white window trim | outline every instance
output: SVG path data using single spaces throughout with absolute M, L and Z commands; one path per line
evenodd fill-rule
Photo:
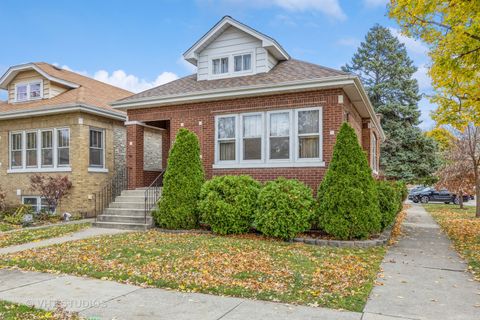
M 21 200 L 22 204 L 25 204 L 24 201 L 25 198 L 35 198 L 37 200 L 37 204 L 35 208 L 32 207 L 36 213 L 40 212 L 42 208 L 42 197 L 40 196 L 31 196 L 25 195 L 27 196 L 22 196 Z
M 372 171 L 374 174 L 378 174 L 379 167 L 378 160 L 378 149 L 377 144 L 378 146 L 377 137 L 376 138 L 375 133 L 372 132 L 371 137 L 371 167 Z
M 69 146 L 71 146 L 70 127 L 61 127 L 59 128 L 44 128 L 31 130 L 31 129 L 19 131 L 13 131 L 9 132 L 9 160 L 7 173 L 28 173 L 61 172 L 71 172 L 71 163 L 67 165 L 58 166 L 57 159 L 58 134 L 57 134 L 58 130 L 69 130 Z M 41 152 L 42 148 L 41 133 L 45 131 L 52 131 L 53 165 L 51 166 L 42 166 L 41 159 Z M 37 167 L 26 167 L 26 135 L 27 133 L 36 132 L 37 136 Z M 12 167 L 12 135 L 21 133 L 22 137 L 22 167 Z
M 256 57 L 253 51 L 243 51 L 239 52 L 236 52 L 228 54 L 209 56 L 207 59 L 209 63 L 208 70 L 209 79 L 215 79 L 238 76 L 241 76 L 249 74 L 253 74 L 256 67 Z M 238 71 L 234 72 L 234 56 L 245 55 L 250 53 L 251 57 L 251 66 L 249 70 Z M 229 72 L 225 73 L 213 74 L 213 60 L 217 59 L 221 59 L 224 58 L 228 58 L 228 71 Z
M 89 151 L 88 166 L 88 172 L 104 172 L 108 172 L 108 170 L 106 171 L 106 143 L 105 145 L 106 139 L 106 130 L 102 128 L 92 127 L 90 127 L 89 130 L 88 151 Z M 102 146 L 103 154 L 102 152 L 103 160 L 103 166 L 92 166 L 90 163 L 90 148 L 91 150 L 90 143 L 90 131 L 93 131 L 102 132 Z
M 43 87 L 43 79 L 39 79 L 37 80 L 28 81 L 20 82 L 15 84 L 14 97 L 14 102 L 24 102 L 43 99 L 44 88 Z M 17 88 L 20 86 L 26 86 L 27 88 L 27 98 L 22 100 L 18 100 L 17 95 Z M 30 86 L 39 83 L 40 85 L 40 96 L 38 97 L 32 98 L 30 95 Z
M 264 112 L 253 112 L 251 113 L 244 113 L 239 115 L 237 121 L 236 121 L 239 125 L 239 138 L 236 139 L 236 144 L 240 161 L 240 163 L 263 163 L 265 159 L 265 119 Z M 244 123 L 243 118 L 246 116 L 253 116 L 257 115 L 261 115 L 262 131 L 260 138 L 261 140 L 261 159 L 249 160 L 243 160 L 244 154 L 244 138 L 243 134 L 244 130 Z
M 71 140 L 70 133 L 71 133 L 69 128 L 58 128 L 55 133 L 56 135 L 56 140 L 57 142 L 55 150 L 56 154 L 56 160 L 57 164 L 56 166 L 60 168 L 61 167 L 68 167 L 70 166 L 71 152 Z M 68 130 L 68 147 L 59 147 L 58 140 L 58 133 L 63 130 Z M 64 148 L 68 148 L 69 154 L 69 164 L 60 164 L 58 163 L 59 157 L 58 159 L 59 155 L 58 150 L 61 149 L 66 149 Z
M 215 126 L 214 130 L 215 138 L 215 146 L 214 150 L 215 154 L 215 161 L 212 167 L 214 169 L 247 168 L 271 168 L 294 167 L 325 167 L 325 163 L 323 159 L 323 107 L 309 107 L 307 108 L 289 109 L 261 112 L 234 114 L 224 114 L 215 116 Z M 319 110 L 319 158 L 299 158 L 298 155 L 299 146 L 298 141 L 298 111 L 308 111 L 311 110 Z M 288 112 L 290 116 L 290 159 L 286 160 L 277 159 L 269 160 L 269 115 L 273 113 L 286 113 Z M 247 115 L 258 114 L 263 113 L 262 122 L 263 120 L 262 155 L 262 161 L 252 160 L 242 161 L 243 155 L 243 146 L 243 130 L 242 116 Z M 218 133 L 217 131 L 219 118 L 229 118 L 235 116 L 236 158 L 234 161 L 219 161 Z

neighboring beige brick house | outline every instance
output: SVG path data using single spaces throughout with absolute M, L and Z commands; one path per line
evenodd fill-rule
M 126 134 L 124 124 L 126 114 L 109 106 L 110 102 L 129 96 L 130 92 L 54 66 L 46 63 L 29 63 L 11 67 L 0 79 L 0 89 L 8 90 L 8 101 L 0 101 L 0 185 L 7 193 L 7 205 L 14 206 L 23 202 L 30 204 L 36 209 L 42 209 L 42 200 L 30 188 L 29 177 L 36 172 L 46 175 L 68 175 L 73 184 L 71 194 L 61 202 L 59 211 L 77 213 L 92 213 L 94 206 L 92 195 L 100 189 L 115 170 L 126 165 Z

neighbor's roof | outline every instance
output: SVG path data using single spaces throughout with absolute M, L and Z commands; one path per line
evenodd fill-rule
M 124 112 L 113 109 L 110 105 L 111 102 L 131 95 L 132 93 L 128 91 L 93 79 L 74 72 L 59 68 L 47 63 L 40 62 L 38 63 L 30 63 L 12 67 L 0 78 L 0 85 L 5 86 L 4 81 L 10 82 L 18 72 L 31 70 L 35 70 L 43 76 L 53 82 L 61 84 L 69 89 L 65 92 L 60 94 L 50 99 L 43 99 L 39 100 L 15 103 L 8 103 L 0 101 L 0 118 L 3 117 L 17 114 L 22 115 L 30 113 L 40 114 L 42 111 L 61 110 L 65 111 L 69 108 L 73 108 L 79 106 L 85 106 L 91 109 L 98 109 L 98 111 L 125 116 Z
M 288 83 L 293 81 L 308 80 L 330 77 L 348 75 L 348 73 L 314 64 L 294 59 L 279 62 L 272 70 L 267 73 L 261 73 L 253 75 L 210 80 L 197 81 L 197 75 L 195 74 L 185 77 L 131 96 L 114 103 L 114 105 L 124 102 L 134 101 L 139 99 L 160 97 L 165 96 L 174 95 L 199 93 L 203 91 L 208 91 L 222 89 L 229 89 L 256 86 L 257 85 L 266 85 Z

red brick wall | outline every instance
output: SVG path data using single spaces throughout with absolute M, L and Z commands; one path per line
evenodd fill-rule
M 342 89 L 324 90 L 247 98 L 167 106 L 128 110 L 129 121 L 146 121 L 169 120 L 170 130 L 170 137 L 173 141 L 176 133 L 182 125 L 196 133 L 200 141 L 202 158 L 207 179 L 215 175 L 230 174 L 248 174 L 262 181 L 269 180 L 281 176 L 288 178 L 296 178 L 306 183 L 315 190 L 322 178 L 331 159 L 336 135 L 341 124 L 345 119 L 345 111 L 343 105 L 338 104 L 338 95 L 345 95 Z M 323 107 L 323 155 L 326 166 L 309 168 L 272 168 L 250 169 L 213 169 L 214 157 L 214 116 L 221 114 L 238 113 L 258 111 L 265 111 L 279 109 L 299 108 L 318 106 Z M 131 129 L 128 133 L 128 141 L 135 138 L 135 131 Z M 138 183 L 144 183 L 143 179 L 136 178 Z M 133 163 L 134 157 L 129 157 L 129 163 Z M 343 102 L 350 104 L 349 100 Z M 136 165 L 140 164 L 137 159 Z M 334 132 L 332 136 L 329 131 Z M 137 147 L 141 145 L 137 143 Z

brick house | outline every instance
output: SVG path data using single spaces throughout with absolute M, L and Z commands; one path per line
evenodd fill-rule
M 29 178 L 32 174 L 39 173 L 46 175 L 68 175 L 73 184 L 72 192 L 60 205 L 60 212 L 91 213 L 94 206 L 93 196 L 101 188 L 116 169 L 125 166 L 126 146 L 125 112 L 113 109 L 108 103 L 132 95 L 130 92 L 54 66 L 46 63 L 29 63 L 10 67 L 0 79 L 0 88 L 7 91 L 8 100 L 0 103 L 0 185 L 6 193 L 7 206 L 15 206 L 21 203 L 30 204 L 36 211 L 46 206 L 45 202 L 31 190 Z M 148 130 L 146 136 L 150 137 Z
M 145 147 L 151 149 L 144 143 L 146 129 L 153 127 L 160 128 L 162 133 L 162 167 L 166 166 L 166 156 L 177 131 L 182 127 L 188 128 L 196 133 L 200 141 L 202 158 L 207 178 L 217 175 L 234 174 L 247 174 L 261 181 L 273 179 L 279 176 L 300 179 L 315 190 L 323 177 L 331 159 L 337 133 L 341 124 L 345 121 L 350 123 L 357 133 L 359 141 L 367 155 L 374 174 L 378 174 L 379 153 L 380 143 L 385 137 L 378 118 L 358 77 L 341 71 L 293 59 L 277 41 L 227 16 L 222 19 L 183 54 L 184 59 L 197 67 L 197 73 L 120 100 L 113 103 L 113 109 L 127 111 L 127 164 L 129 172 L 129 189 L 148 186 L 157 175 L 144 168 Z

